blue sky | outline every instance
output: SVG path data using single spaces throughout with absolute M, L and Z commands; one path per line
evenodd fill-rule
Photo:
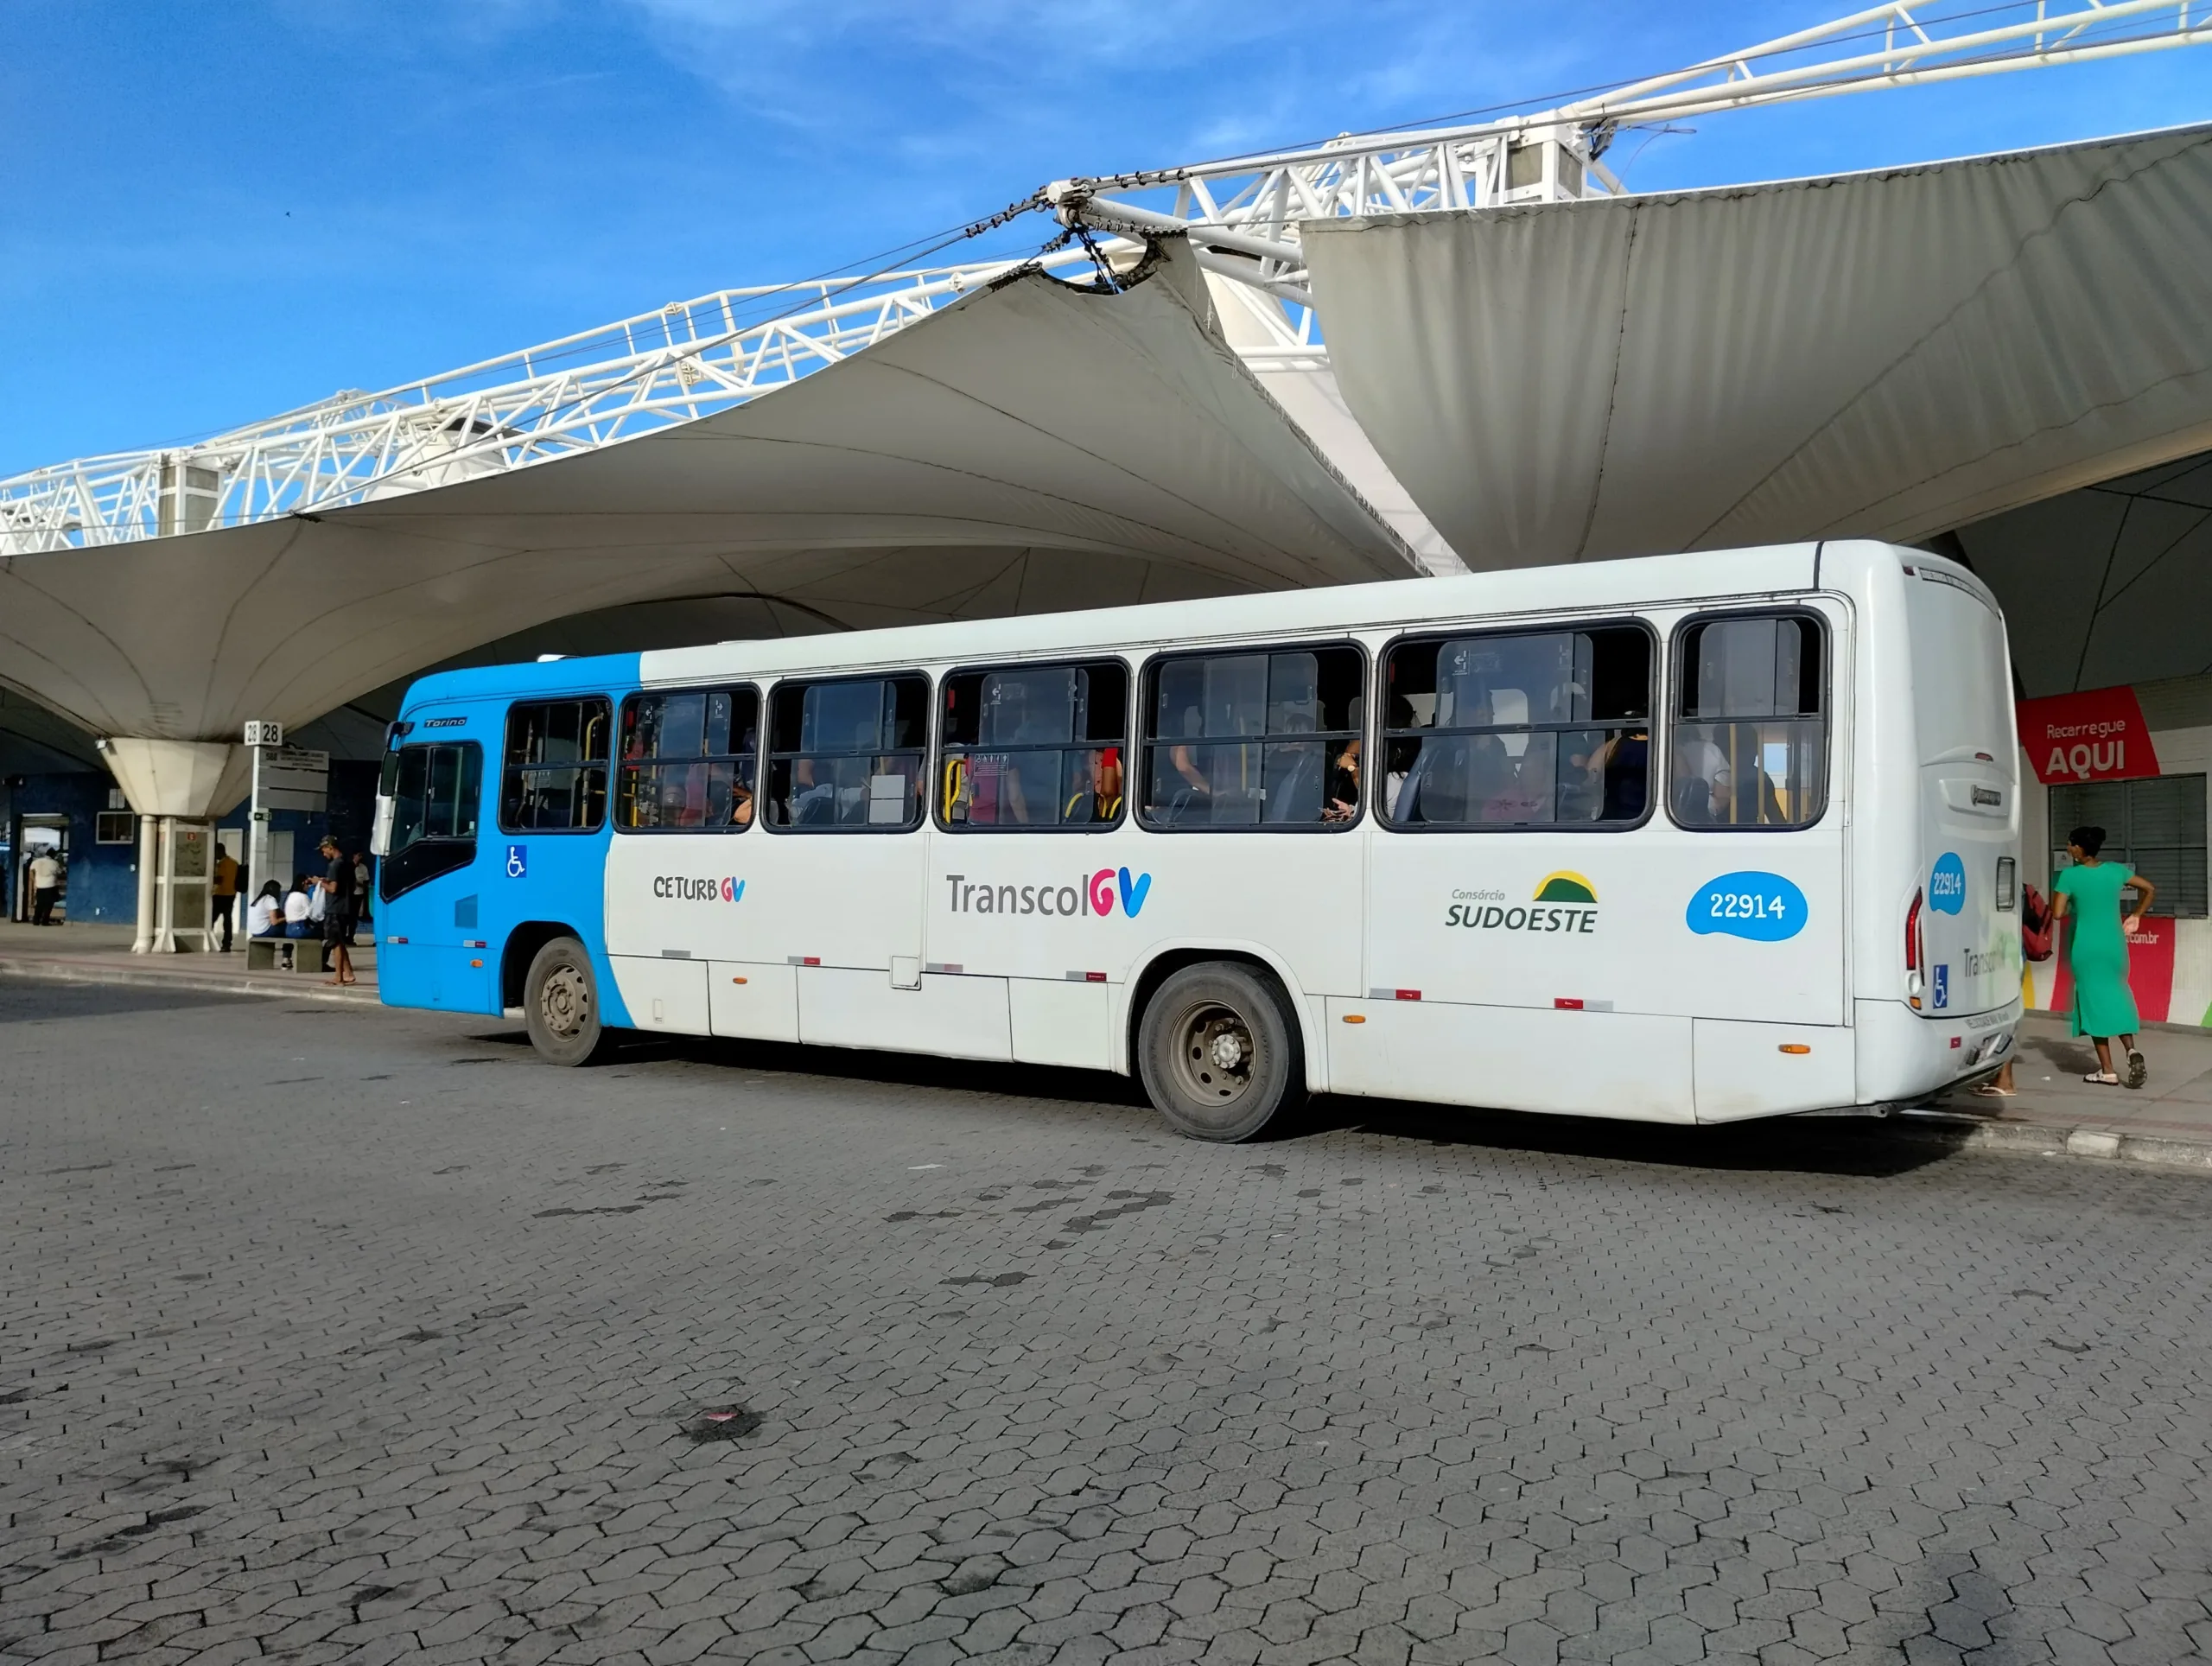
M 1046 0 L 0 0 L 0 476 L 82 454 L 168 442 L 264 416 L 346 387 L 378 388 L 724 286 L 808 276 L 988 212 L 1052 177 L 1185 161 L 1575 90 L 1669 69 L 1841 13 L 1847 3 L 1491 3 Z M 2066 140 L 2212 117 L 2212 54 L 2201 49 L 1701 119 L 1694 134 L 1625 138 L 1613 156 L 1637 189 L 1793 175 Z

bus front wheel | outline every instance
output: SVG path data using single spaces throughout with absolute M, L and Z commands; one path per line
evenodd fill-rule
M 546 943 L 534 956 L 525 979 L 524 1006 L 530 1037 L 537 1051 L 548 1063 L 563 1066 L 583 1065 L 601 1052 L 607 1035 L 601 1021 L 596 980 L 588 953 L 576 938 L 563 937 Z
M 1188 966 L 1171 975 L 1154 995 L 1144 1013 L 1139 1036 L 1140 1073 L 1150 1101 L 1180 1134 L 1210 1141 L 1233 1142 L 1252 1139 L 1303 1096 L 1303 1070 L 1299 1032 L 1283 996 L 1265 975 L 1238 963 L 1213 962 Z

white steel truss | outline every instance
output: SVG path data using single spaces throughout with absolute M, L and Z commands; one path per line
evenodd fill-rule
M 1244 286 L 1236 296 L 1267 339 L 1238 347 L 1255 369 L 1325 367 L 1327 352 L 1311 306 L 1297 227 L 1301 219 L 1573 199 L 1623 189 L 1602 160 L 1617 132 L 1704 113 L 2212 42 L 2212 0 L 2024 0 L 1951 9 L 1898 0 L 1676 72 L 1537 113 L 1338 139 L 1313 147 L 1165 169 L 1060 181 L 973 232 L 1044 207 L 1079 235 L 1103 234 L 1098 249 L 1053 245 L 1030 261 L 995 260 L 786 285 L 728 289 L 376 394 L 349 391 L 270 420 L 180 447 L 87 458 L 0 480 L 0 556 L 202 531 L 371 500 L 594 448 L 732 408 L 855 353 L 1018 266 L 1122 268 L 1135 256 L 1132 242 L 1161 232 L 1189 232 L 1202 265 Z
M 348 392 L 269 421 L 170 449 L 94 456 L 0 481 L 0 556 L 207 530 L 375 499 L 594 448 L 736 406 L 855 353 L 1025 262 L 1006 260 L 880 274 L 868 278 L 724 290 L 379 393 Z M 1092 264 L 1083 249 L 1044 255 L 1046 267 Z M 747 323 L 763 302 L 781 303 L 775 316 Z
M 1210 269 L 1268 290 L 1297 309 L 1308 300 L 1297 226 L 1305 220 L 1579 198 L 1624 188 L 1601 160 L 1618 132 L 1707 113 L 2090 60 L 2212 41 L 2212 6 L 2204 0 L 2022 0 L 1962 10 L 1895 0 L 1743 50 L 1556 108 L 1471 124 L 1339 137 L 1315 146 L 1149 171 L 1055 181 L 1044 194 L 1062 222 L 1127 234 L 1187 230 Z M 1131 191 L 1173 200 L 1133 202 Z

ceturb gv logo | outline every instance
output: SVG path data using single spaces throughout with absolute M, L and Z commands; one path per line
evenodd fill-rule
M 745 881 L 734 876 L 655 876 L 652 881 L 653 895 L 658 899 L 734 903 L 741 900 L 745 887 Z
M 1069 917 L 1111 916 L 1117 904 L 1127 917 L 1135 918 L 1145 906 L 1153 879 L 1148 872 L 1135 876 L 1125 867 L 1096 870 L 1068 885 L 995 885 L 987 881 L 970 881 L 963 874 L 947 874 L 950 911 L 955 913 L 988 913 Z

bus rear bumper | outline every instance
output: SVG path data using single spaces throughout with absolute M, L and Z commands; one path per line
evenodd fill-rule
M 1861 1104 L 1911 1103 L 1961 1080 L 1986 1072 L 2012 1056 L 2024 1005 L 2018 997 L 2004 1006 L 1975 1014 L 1930 1016 L 1916 1012 L 1903 1002 L 1863 1000 L 1855 1003 L 1858 1100 Z

